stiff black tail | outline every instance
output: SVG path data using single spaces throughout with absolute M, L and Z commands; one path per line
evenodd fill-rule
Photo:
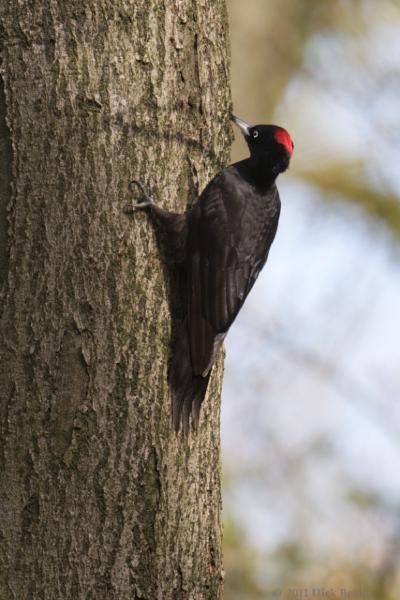
M 185 320 L 179 329 L 173 348 L 169 376 L 169 381 L 172 397 L 172 414 L 174 426 L 177 432 L 179 431 L 181 422 L 182 421 L 184 433 L 187 434 L 189 427 L 190 414 L 192 417 L 193 428 L 197 429 L 199 420 L 200 408 L 206 393 L 211 371 L 205 377 L 193 375 L 191 362 L 188 329 L 187 321 Z

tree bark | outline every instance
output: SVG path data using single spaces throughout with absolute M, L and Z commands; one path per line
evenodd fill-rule
M 173 432 L 167 375 L 171 327 L 170 303 L 174 290 L 174 275 L 169 275 L 159 251 L 154 231 L 145 213 L 129 218 L 121 211 L 129 200 L 128 181 L 138 179 L 152 187 L 162 206 L 180 212 L 186 209 L 211 177 L 228 161 L 230 104 L 226 8 L 224 0 L 70 0 L 8 0 L 0 4 L 0 254 L 1 314 L 0 337 L 0 471 L 0 599 L 185 599 L 220 598 L 222 585 L 219 402 L 223 359 L 220 356 L 201 415 L 199 431 L 185 438 Z

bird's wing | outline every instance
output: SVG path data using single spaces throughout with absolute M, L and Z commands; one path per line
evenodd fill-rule
M 219 183 L 209 185 L 203 193 L 194 221 L 192 243 L 188 258 L 188 299 L 190 350 L 194 375 L 207 375 L 213 364 L 216 353 L 230 326 L 236 317 L 266 260 L 277 229 L 279 217 L 279 197 L 269 210 L 265 210 L 261 215 L 248 210 L 245 201 L 236 202 L 226 196 Z

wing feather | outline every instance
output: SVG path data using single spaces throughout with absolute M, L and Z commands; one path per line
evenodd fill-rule
M 253 205 L 252 210 L 247 212 L 244 203 L 250 201 L 228 196 L 220 180 L 216 179 L 207 186 L 193 214 L 190 235 L 191 245 L 188 258 L 189 312 L 189 329 L 191 360 L 194 374 L 207 376 L 211 368 L 217 352 L 230 326 L 236 317 L 267 259 L 269 249 L 274 239 L 278 224 L 280 203 L 277 189 L 267 205 L 268 197 L 264 204 Z

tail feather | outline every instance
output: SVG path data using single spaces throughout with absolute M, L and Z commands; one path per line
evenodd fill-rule
M 188 330 L 186 319 L 179 330 L 173 350 L 169 376 L 169 382 L 172 395 L 172 416 L 175 429 L 178 433 L 182 421 L 184 434 L 187 434 L 189 430 L 190 416 L 192 416 L 192 424 L 194 429 L 197 430 L 201 405 L 206 393 L 211 371 L 211 368 L 205 377 L 193 375 L 190 353 Z

